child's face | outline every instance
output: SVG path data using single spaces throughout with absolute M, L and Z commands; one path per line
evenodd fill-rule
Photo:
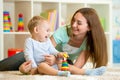
M 37 28 L 38 31 L 37 36 L 39 41 L 43 42 L 47 40 L 48 37 L 49 39 L 50 33 L 50 27 L 48 26 L 50 26 L 48 22 L 46 21 L 44 21 L 38 25 Z

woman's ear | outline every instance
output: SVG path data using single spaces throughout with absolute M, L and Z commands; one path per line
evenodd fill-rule
M 34 32 L 37 33 L 38 33 L 38 28 L 36 27 L 34 27 Z

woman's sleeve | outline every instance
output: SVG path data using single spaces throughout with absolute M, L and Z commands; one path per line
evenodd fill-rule
M 67 30 L 66 32 L 66 27 L 60 27 L 53 33 L 53 37 L 56 43 L 58 44 L 66 42 L 68 39 Z

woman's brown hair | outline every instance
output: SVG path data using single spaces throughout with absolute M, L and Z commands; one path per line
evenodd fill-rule
M 87 39 L 87 43 L 86 46 L 89 51 L 90 52 L 86 53 L 86 57 L 90 55 L 91 58 L 93 63 L 93 66 L 97 68 L 98 67 L 102 66 L 106 66 L 108 62 L 107 46 L 106 39 L 104 31 L 100 22 L 100 20 L 98 16 L 96 11 L 92 8 L 82 8 L 78 10 L 74 13 L 74 14 L 71 21 L 71 24 L 74 17 L 76 14 L 76 13 L 80 13 L 86 18 L 88 26 L 89 26 L 90 30 L 91 31 L 88 31 L 86 35 Z

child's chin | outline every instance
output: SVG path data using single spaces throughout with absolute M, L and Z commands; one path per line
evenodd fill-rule
M 46 42 L 47 40 L 48 39 L 45 39 L 41 40 L 41 42 Z
M 44 42 L 47 41 L 47 37 L 46 39 L 45 37 Z

